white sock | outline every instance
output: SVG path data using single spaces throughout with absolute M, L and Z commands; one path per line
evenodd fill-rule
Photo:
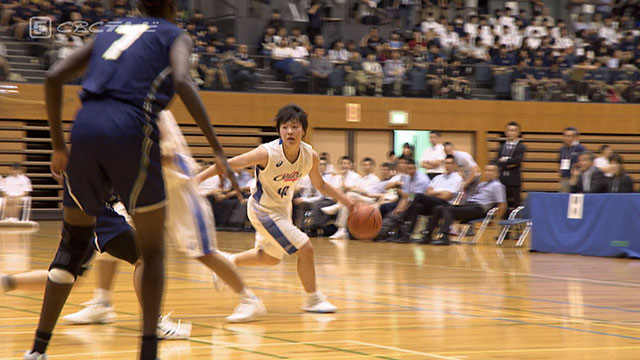
M 94 290 L 94 298 L 96 301 L 108 306 L 111 304 L 111 291 L 106 289 L 98 288 Z
M 236 265 L 236 254 L 231 254 L 228 256 L 228 260 L 234 265 Z
M 239 297 L 247 297 L 254 298 L 256 297 L 252 290 L 245 286 L 238 294 L 241 296 Z

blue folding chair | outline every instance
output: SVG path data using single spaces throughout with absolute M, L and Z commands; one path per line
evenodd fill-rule
M 502 245 L 505 238 L 511 226 L 518 226 L 525 225 L 524 229 L 521 233 L 516 243 L 517 248 L 518 247 L 522 246 L 526 237 L 530 231 L 532 227 L 532 221 L 529 217 L 527 209 L 525 206 L 520 206 L 511 212 L 507 220 L 503 220 L 498 223 L 503 227 L 496 242 L 496 245 Z
M 463 243 L 476 244 L 479 240 L 498 209 L 496 206 L 488 211 L 484 218 L 476 219 L 461 223 L 462 227 L 462 231 L 460 233 L 456 242 Z M 479 223 L 481 224 L 479 229 L 476 233 L 471 242 L 466 242 L 462 241 L 472 226 Z

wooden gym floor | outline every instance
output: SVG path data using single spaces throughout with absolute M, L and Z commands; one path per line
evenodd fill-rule
M 209 272 L 169 247 L 167 263 L 168 278 L 163 312 L 174 311 L 172 317 L 194 323 L 191 340 L 162 341 L 161 359 L 319 359 L 400 359 L 636 359 L 640 357 L 640 303 L 639 263 L 631 260 L 530 253 L 526 250 L 513 248 L 511 242 L 500 248 L 491 244 L 495 231 L 488 231 L 482 244 L 443 247 L 362 242 L 331 242 L 326 239 L 314 239 L 319 286 L 339 308 L 339 313 L 327 315 L 301 313 L 302 290 L 296 275 L 294 257 L 275 267 L 242 268 L 241 273 L 257 294 L 263 298 L 269 313 L 254 323 L 237 325 L 223 322 L 236 304 L 237 298 L 228 288 L 216 293 L 212 288 Z M 135 359 L 138 343 L 139 315 L 131 283 L 132 267 L 123 263 L 119 269 L 114 299 L 119 321 L 110 325 L 75 326 L 59 323 L 50 346 L 50 359 Z M 57 246 L 60 222 L 44 222 L 37 232 L 30 234 L 0 229 L 0 271 L 12 273 L 46 268 Z M 42 294 L 35 292 L 14 292 L 0 298 L 0 359 L 19 359 L 30 346 L 40 310 Z M 77 311 L 92 297 L 94 278 L 91 272 L 72 292 L 63 314 Z M 218 242 L 220 249 L 236 252 L 253 246 L 253 234 L 220 232 Z

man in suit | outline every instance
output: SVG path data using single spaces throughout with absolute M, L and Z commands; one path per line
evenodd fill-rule
M 563 130 L 563 146 L 559 151 L 559 156 L 558 161 L 560 173 L 560 192 L 570 192 L 570 184 L 571 172 L 577 162 L 578 155 L 587 150 L 579 142 L 579 132 L 577 128 L 573 127 L 569 127 Z
M 603 172 L 593 164 L 594 156 L 593 152 L 585 151 L 578 156 L 578 161 L 571 171 L 571 177 L 569 182 L 572 193 L 604 193 L 608 192 L 609 184 L 607 179 Z
M 518 207 L 521 203 L 521 188 L 522 184 L 521 173 L 521 164 L 524 158 L 526 150 L 526 146 L 520 141 L 520 135 L 521 131 L 519 123 L 513 122 L 509 122 L 506 126 L 505 131 L 506 141 L 501 144 L 498 151 L 496 161 L 498 165 L 500 173 L 499 178 L 500 182 L 505 185 L 506 189 L 507 201 L 508 207 L 511 209 Z

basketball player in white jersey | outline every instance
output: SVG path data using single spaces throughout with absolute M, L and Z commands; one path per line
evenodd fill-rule
M 163 161 L 163 174 L 165 182 L 167 199 L 167 214 L 165 224 L 165 237 L 168 242 L 172 242 L 185 254 L 198 260 L 214 272 L 214 278 L 221 277 L 240 297 L 240 303 L 226 320 L 235 323 L 252 321 L 258 315 L 265 314 L 264 304 L 245 284 L 227 258 L 219 253 L 215 247 L 216 234 L 213 214 L 210 203 L 201 196 L 194 178 L 198 166 L 193 159 L 183 136 L 171 112 L 166 110 L 159 113 L 157 121 L 160 134 L 160 145 Z M 98 264 L 97 268 L 99 285 L 92 300 L 86 303 L 87 307 L 75 313 L 64 316 L 64 320 L 77 324 L 88 324 L 114 322 L 116 315 L 114 309 L 111 305 L 111 290 L 117 267 L 117 259 L 109 256 L 102 256 L 97 259 Z M 28 273 L 11 276 L 12 288 L 3 290 L 37 289 L 46 282 L 47 271 L 35 271 Z M 172 323 L 167 315 L 161 318 L 158 327 L 158 337 L 163 338 L 188 338 L 191 330 L 190 324 L 182 324 L 188 326 L 188 330 L 180 331 L 180 323 Z M 131 224 L 131 220 L 121 204 L 113 208 Z M 133 258 L 132 263 L 141 264 L 135 260 L 140 254 L 132 254 L 126 258 Z M 132 241 L 130 248 L 136 248 Z M 4 283 L 5 277 L 0 277 Z M 99 237 L 101 232 L 97 231 Z
M 230 259 L 236 266 L 277 265 L 285 255 L 296 254 L 298 258 L 297 267 L 299 277 L 308 297 L 302 309 L 309 312 L 324 313 L 336 312 L 337 308 L 327 300 L 323 294 L 317 291 L 313 248 L 308 236 L 294 225 L 292 219 L 292 201 L 296 184 L 302 177 L 308 175 L 313 185 L 319 192 L 340 202 L 352 210 L 354 205 L 345 195 L 325 182 L 318 169 L 319 157 L 312 147 L 302 141 L 308 126 L 307 115 L 298 105 L 290 104 L 280 109 L 275 119 L 280 138 L 229 160 L 230 165 L 234 170 L 256 165 L 256 182 L 252 189 L 247 208 L 248 216 L 256 231 L 256 247 L 241 253 L 230 255 Z M 209 177 L 220 174 L 220 169 L 215 164 L 198 175 L 197 180 L 202 181 Z

